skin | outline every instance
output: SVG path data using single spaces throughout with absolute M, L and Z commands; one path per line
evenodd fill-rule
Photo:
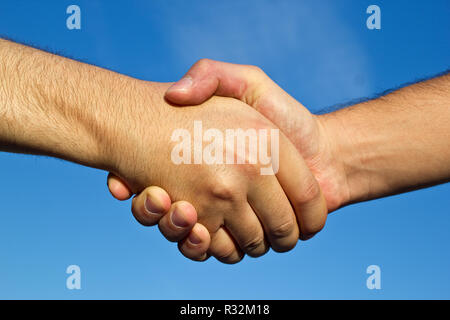
M 378 198 L 450 181 L 450 76 L 447 74 L 440 77 L 406 87 L 379 98 L 365 102 L 334 112 L 318 116 L 313 115 L 303 106 L 281 89 L 257 67 L 238 65 L 208 60 L 200 60 L 187 73 L 184 77 L 166 92 L 166 99 L 181 106 L 201 103 L 214 95 L 232 97 L 247 103 L 278 126 L 293 143 L 317 179 L 324 194 L 329 212 L 349 204 Z M 124 199 L 131 196 L 131 192 L 115 176 L 110 176 L 109 180 Z M 179 249 L 186 257 L 193 258 L 201 253 L 204 248 L 199 246 L 196 252 L 182 244 Z M 202 233 L 197 236 L 206 245 L 208 238 Z M 190 233 L 195 233 L 197 229 L 193 229 Z
M 202 261 L 211 255 L 226 263 L 236 263 L 245 255 L 260 256 L 271 247 L 280 252 L 292 249 L 300 237 L 308 238 L 323 228 L 327 214 L 326 202 L 318 182 L 295 147 L 284 134 L 280 132 L 279 169 L 276 175 L 261 175 L 259 164 L 221 165 L 196 164 L 192 165 L 177 165 L 171 161 L 171 152 L 174 146 L 171 136 L 175 129 L 184 128 L 191 131 L 195 120 L 201 120 L 204 128 L 215 128 L 223 132 L 227 129 L 277 129 L 275 125 L 254 109 L 236 99 L 214 97 L 194 108 L 175 108 L 163 98 L 171 84 L 143 81 L 7 41 L 0 40 L 0 136 L 0 150 L 52 156 L 110 172 L 116 179 L 109 182 L 109 188 L 121 198 L 125 194 L 119 188 L 126 187 L 131 194 L 141 194 L 133 200 L 133 214 L 143 226 L 158 223 L 162 233 L 171 241 L 179 241 L 186 255 Z M 151 185 L 161 186 L 147 189 Z

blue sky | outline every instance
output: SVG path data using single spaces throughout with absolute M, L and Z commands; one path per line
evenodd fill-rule
M 106 173 L 51 158 L 0 153 L 0 298 L 115 299 L 272 299 L 357 298 L 380 299 L 403 298 L 450 298 L 450 184 L 346 207 L 331 215 L 324 231 L 312 240 L 300 243 L 293 251 L 283 254 L 270 253 L 259 259 L 247 258 L 235 266 L 224 265 L 212 260 L 197 264 L 182 257 L 175 245 L 166 241 L 157 230 L 141 227 L 130 214 L 130 203 L 114 201 L 105 188 Z M 338 103 L 374 94 L 449 69 L 450 59 L 450 4 L 447 0 L 417 1 L 346 0 L 342 1 L 207 1 L 5 1 L 0 3 L 0 35 L 31 44 L 138 78 L 155 81 L 175 81 L 197 60 L 207 58 L 260 66 L 282 87 L 313 111 Z M 72 264 L 80 265 L 82 274 L 82 290 L 66 290 L 66 267 Z M 71 4 L 80 5 L 82 18 L 81 30 L 67 30 L 66 25 L 66 8 Z M 380 6 L 382 15 L 381 30 L 367 30 L 365 9 L 372 4 Z M 366 267 L 374 264 L 381 267 L 381 290 L 367 290 L 366 285 Z

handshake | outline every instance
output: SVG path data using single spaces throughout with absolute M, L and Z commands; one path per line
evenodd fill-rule
M 180 251 L 187 257 L 196 260 L 204 260 L 212 256 L 225 263 L 237 263 L 246 254 L 255 258 L 264 254 L 271 248 L 279 252 L 292 250 L 299 239 L 309 239 L 324 227 L 328 213 L 346 203 L 345 177 L 325 123 L 320 117 L 316 117 L 279 87 L 260 68 L 200 59 L 181 80 L 171 86 L 160 84 L 158 88 L 167 102 L 174 105 L 167 109 L 169 115 L 160 115 L 156 123 L 152 121 L 158 132 L 151 137 L 154 152 L 147 157 L 138 155 L 141 150 L 135 150 L 131 163 L 126 162 L 117 173 L 110 174 L 108 178 L 109 191 L 119 200 L 128 199 L 136 191 L 141 191 L 132 201 L 132 212 L 140 223 L 147 226 L 158 224 L 163 235 L 169 240 L 178 242 Z M 171 146 L 172 138 L 183 137 L 184 148 Z M 262 158 L 271 159 L 272 174 L 263 174 L 267 171 Z M 158 186 L 151 186 L 142 191 L 141 187 L 148 181 L 157 182 Z M 157 103 L 166 104 L 161 93 L 157 98 Z M 212 141 L 205 148 L 201 148 L 202 141 Z M 190 146 L 199 147 L 192 155 Z M 191 129 L 192 135 L 188 129 L 179 130 L 180 125 Z M 152 178 L 141 179 L 151 172 Z M 204 133 L 198 130 L 201 124 L 203 130 L 209 127 Z M 142 168 L 151 167 L 142 174 Z M 206 149 L 213 148 L 209 154 Z
M 180 251 L 190 259 L 202 261 L 212 256 L 225 263 L 238 263 L 246 254 L 253 257 L 262 256 L 271 248 L 279 253 L 293 249 L 299 239 L 308 240 L 324 227 L 328 213 L 346 205 L 446 182 L 450 180 L 450 77 L 447 71 L 438 77 L 402 88 L 387 95 L 323 115 L 314 115 L 277 85 L 260 68 L 206 60 L 198 61 L 179 82 L 173 85 L 139 80 L 0 39 L 0 150 L 53 156 L 84 165 L 109 171 L 108 187 L 115 199 L 126 200 L 133 196 L 132 211 L 136 219 L 145 226 L 158 225 L 163 235 L 170 241 L 178 242 Z

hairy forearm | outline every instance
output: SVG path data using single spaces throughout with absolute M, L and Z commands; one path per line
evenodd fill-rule
M 123 113 L 132 105 L 141 82 L 137 80 L 109 71 L 0 39 L 0 150 L 6 151 L 50 155 L 82 164 L 103 169 L 111 169 L 111 161 L 113 149 L 125 146 L 118 138 L 120 130 L 129 132 L 128 128 L 132 127 L 131 123 L 123 124 L 131 119 L 123 117 Z
M 345 176 L 347 195 L 344 203 L 358 202 L 445 182 L 450 180 L 450 74 L 406 87 L 382 97 L 331 113 L 320 116 L 323 127 L 327 128 L 336 160 Z

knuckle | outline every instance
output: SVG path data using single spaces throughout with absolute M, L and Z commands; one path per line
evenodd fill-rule
M 291 235 L 295 227 L 295 223 L 293 219 L 289 219 L 288 221 L 284 222 L 273 228 L 269 231 L 270 235 L 275 238 L 283 238 L 287 237 Z
M 260 256 L 267 252 L 267 246 L 265 245 L 265 241 L 264 236 L 260 235 L 251 240 L 244 244 L 242 250 L 248 254 L 249 256 L 256 257 Z
M 226 246 L 228 247 L 222 249 L 222 251 L 215 254 L 214 256 L 220 261 L 224 263 L 233 264 L 238 262 L 242 260 L 242 256 L 238 254 L 236 249 L 232 246 Z
M 264 76 L 266 75 L 264 71 L 258 66 L 253 65 L 249 65 L 248 68 L 253 72 L 256 74 L 261 75 L 259 76 Z
M 304 187 L 302 191 L 298 193 L 296 198 L 295 200 L 296 204 L 301 205 L 303 205 L 312 201 L 316 199 L 320 194 L 320 188 L 318 184 L 315 180 L 311 179 L 312 181 L 307 183 L 306 187 Z
M 264 83 L 268 80 L 270 79 L 264 71 L 260 67 L 252 65 L 251 65 L 249 66 L 248 67 L 250 72 L 250 74 L 251 72 L 256 80 L 257 78 L 260 83 L 260 85 Z
M 211 196 L 216 200 L 227 202 L 233 202 L 231 203 L 237 202 L 240 197 L 240 189 L 238 185 L 232 178 L 228 177 L 223 177 L 217 176 L 215 181 L 211 184 L 209 188 Z
M 273 250 L 280 253 L 283 252 L 287 252 L 295 248 L 295 247 L 297 243 L 297 239 L 293 239 L 280 244 L 276 244 L 278 245 L 273 244 L 272 246 Z
M 306 240 L 310 238 L 319 232 L 324 228 L 326 221 L 326 219 L 321 219 L 311 224 L 307 224 L 303 227 L 300 229 L 302 229 L 301 234 L 301 238 L 302 240 Z
M 202 70 L 208 69 L 211 65 L 212 64 L 212 60 L 206 58 L 202 58 L 195 63 L 195 67 Z

